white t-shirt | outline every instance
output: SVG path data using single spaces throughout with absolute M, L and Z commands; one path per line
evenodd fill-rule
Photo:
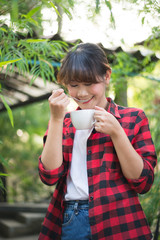
M 92 131 L 92 129 L 89 129 L 85 130 L 76 130 L 73 146 L 72 159 L 71 163 L 70 172 L 67 178 L 67 191 L 65 195 L 65 199 L 66 201 L 73 200 L 87 200 L 89 195 L 88 190 L 88 183 L 87 168 L 87 164 L 86 160 L 87 156 L 87 140 L 90 135 Z

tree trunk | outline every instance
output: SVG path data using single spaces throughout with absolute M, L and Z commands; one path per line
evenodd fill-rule
M 63 16 L 63 11 L 61 7 L 57 4 L 55 4 L 57 7 L 58 13 L 59 11 L 60 17 L 59 14 L 57 18 L 58 24 L 58 29 L 57 34 L 61 35 L 62 26 Z
M 123 106 L 127 107 L 128 106 L 127 95 L 127 80 L 125 79 L 123 79 L 121 83 L 122 84 L 118 84 L 120 85 L 116 87 L 115 94 L 115 102 L 120 105 Z

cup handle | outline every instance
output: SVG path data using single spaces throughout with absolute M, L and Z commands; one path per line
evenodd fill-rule
M 94 125 L 97 121 L 96 119 L 95 119 L 92 124 Z

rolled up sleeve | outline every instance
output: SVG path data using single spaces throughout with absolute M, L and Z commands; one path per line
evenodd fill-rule
M 49 186 L 56 184 L 59 179 L 63 175 L 64 171 L 64 166 L 63 164 L 58 168 L 51 170 L 46 170 L 44 167 L 43 163 L 41 161 L 41 157 L 39 157 L 39 172 L 40 178 L 43 183 L 47 185 L 51 185 Z
M 133 189 L 138 193 L 143 194 L 149 191 L 153 183 L 154 179 L 154 171 L 152 167 L 149 163 L 149 162 L 144 161 L 144 167 L 140 176 L 138 179 L 128 179 L 127 178 L 128 182 Z

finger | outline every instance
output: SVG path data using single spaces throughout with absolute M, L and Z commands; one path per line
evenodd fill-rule
M 71 102 L 70 101 L 67 95 L 65 94 L 62 95 L 56 98 L 56 101 L 58 98 L 58 102 L 62 103 L 62 104 L 67 102 Z
M 100 116 L 94 116 L 95 122 L 98 122 L 96 123 L 100 122 L 101 118 Z
M 65 93 L 63 92 L 59 93 L 52 94 L 49 98 L 49 101 L 52 102 L 58 102 L 67 97 Z
M 105 109 L 98 106 L 95 106 L 95 110 L 102 111 L 107 111 Z
M 69 98 L 68 98 L 64 100 L 64 106 L 67 107 L 68 106 L 70 102 Z
M 64 91 L 64 90 L 60 88 L 61 89 L 57 89 L 52 91 L 52 95 L 50 96 L 55 96 L 55 97 L 60 95 L 65 92 Z
M 67 106 L 70 102 L 67 96 L 64 96 L 66 97 L 57 100 L 57 98 L 52 100 L 51 101 L 50 103 L 51 105 L 56 107 L 59 108 L 63 109 L 67 107 Z
M 55 89 L 51 92 L 53 93 L 60 92 L 64 92 L 64 89 L 60 88 L 56 89 Z
M 99 120 L 103 117 L 104 113 L 105 112 L 101 111 L 96 110 L 94 114 L 94 118 L 97 120 Z
M 100 132 L 101 126 L 100 128 L 100 123 L 98 122 L 97 121 L 94 125 L 95 130 L 98 132 Z

